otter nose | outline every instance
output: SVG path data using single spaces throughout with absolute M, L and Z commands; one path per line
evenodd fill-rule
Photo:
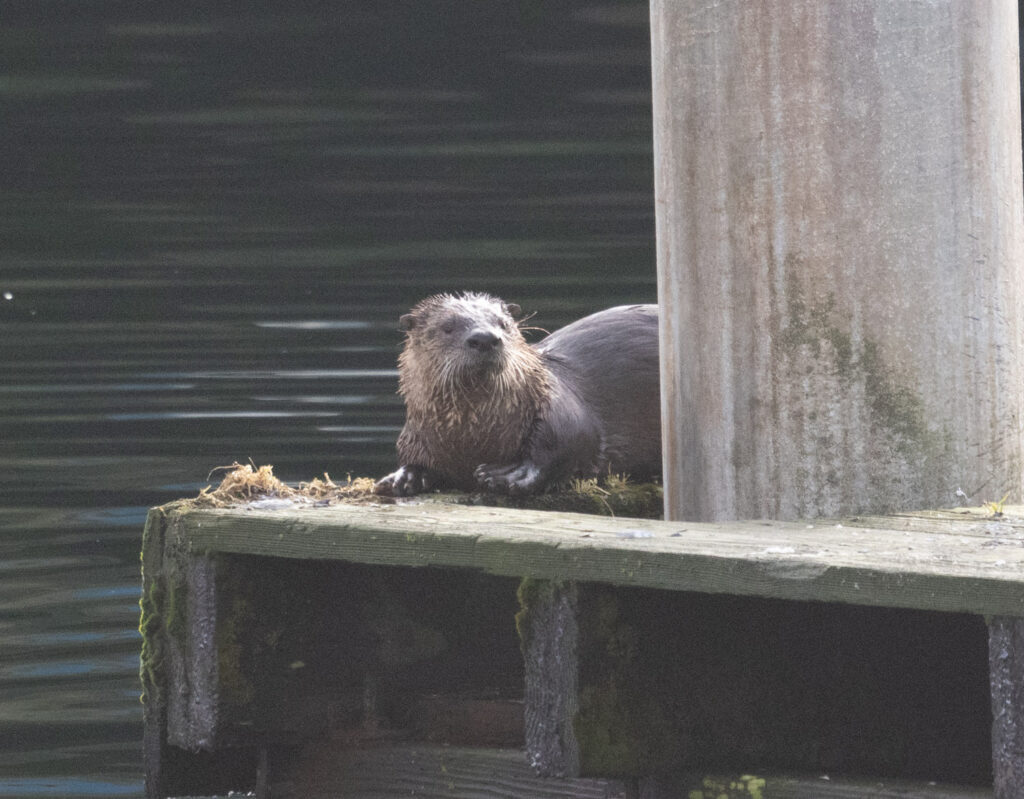
M 469 348 L 483 352 L 487 352 L 499 346 L 501 341 L 500 337 L 491 331 L 483 330 L 475 330 L 466 338 L 466 343 Z

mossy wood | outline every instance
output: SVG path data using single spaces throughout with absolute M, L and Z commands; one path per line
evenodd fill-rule
M 424 502 L 381 506 L 340 505 L 324 508 L 197 510 L 180 515 L 182 534 L 191 550 L 408 566 L 466 567 L 500 575 L 600 582 L 641 587 L 1024 617 L 1024 521 L 1015 514 L 1024 508 L 1006 508 L 1000 520 L 987 520 L 980 512 L 956 511 L 815 523 L 737 522 L 718 524 L 607 518 L 564 513 L 461 506 Z
M 668 518 L 807 518 L 944 505 L 959 487 L 978 501 L 1019 494 L 1024 478 L 1024 364 L 1021 333 L 1024 322 L 1024 219 L 1022 183 L 1017 2 L 845 2 L 709 3 L 656 0 L 651 1 L 654 151 L 666 503 Z
M 152 510 L 144 539 L 143 676 L 146 695 L 147 788 L 151 797 L 254 787 L 238 774 L 256 774 L 263 752 L 297 747 L 308 756 L 312 742 L 341 738 L 343 749 L 372 744 L 390 749 L 396 740 L 487 743 L 487 731 L 504 730 L 491 744 L 527 748 L 529 764 L 543 777 L 623 780 L 647 799 L 679 795 L 679 778 L 659 782 L 644 775 L 747 768 L 985 782 L 990 779 L 989 655 L 992 663 L 996 780 L 1000 798 L 1014 796 L 1020 685 L 1017 638 L 1024 621 L 1024 527 L 1014 507 L 997 516 L 969 510 L 798 524 L 759 522 L 716 524 L 670 523 L 418 501 L 392 505 L 196 510 L 180 505 Z M 525 700 L 525 730 L 509 726 L 507 700 L 430 699 L 437 691 L 492 692 Z M 834 793 L 807 793 L 798 781 L 762 796 L 887 796 L 829 784 Z M 722 786 L 703 776 L 686 790 L 712 791 Z M 735 785 L 710 796 L 759 796 Z M 992 641 L 980 614 L 992 614 Z
M 522 746 L 522 662 L 512 620 L 517 608 L 515 579 L 435 570 L 413 570 L 329 560 L 315 561 L 217 553 L 191 553 L 178 514 L 155 508 L 144 532 L 143 669 L 148 797 L 252 789 L 260 749 L 302 746 L 304 742 L 336 734 L 375 741 L 375 730 L 401 728 L 426 740 L 493 742 Z M 463 693 L 486 692 L 482 701 L 459 698 L 446 703 L 435 695 L 449 688 L 448 679 Z M 516 697 L 519 710 L 511 710 L 502 696 Z

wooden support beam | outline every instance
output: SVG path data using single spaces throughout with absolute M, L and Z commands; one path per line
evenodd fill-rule
M 568 513 L 468 507 L 432 502 L 377 507 L 340 505 L 327 508 L 296 508 L 280 511 L 234 509 L 191 511 L 174 521 L 191 550 L 390 565 L 463 567 L 498 575 L 601 582 L 644 587 L 999 615 L 1024 615 L 1024 591 L 1020 591 L 1024 562 L 1022 508 L 1006 508 L 1003 519 L 986 521 L 980 513 L 940 512 L 893 518 L 896 529 L 886 529 L 884 520 L 869 520 L 873 527 L 859 527 L 857 518 L 809 523 L 753 521 L 712 524 L 616 519 Z
M 966 510 L 811 523 L 745 522 L 711 524 L 622 519 L 416 501 L 382 506 L 152 511 L 144 545 L 144 662 L 150 797 L 271 785 L 290 767 L 281 752 L 302 754 L 326 740 L 343 750 L 408 742 L 526 746 L 524 763 L 548 780 L 620 780 L 629 799 L 677 789 L 687 774 L 744 767 L 984 782 L 990 777 L 989 655 L 1005 718 L 997 718 L 997 776 L 1016 750 L 1013 627 L 1024 614 L 1024 515 L 1010 506 L 999 517 Z M 524 698 L 525 727 L 515 718 Z M 981 614 L 995 618 L 990 636 Z
M 666 519 L 808 518 L 950 505 L 960 488 L 976 503 L 1021 496 L 1024 396 L 1024 252 L 1017 7 L 1015 0 L 932 2 L 769 0 L 754 3 L 651 0 L 656 204 L 662 360 Z
M 743 764 L 753 769 L 775 767 L 800 772 L 929 776 L 947 780 L 958 774 L 984 781 L 989 765 L 985 626 L 977 617 L 618 588 L 594 584 L 569 585 L 527 580 L 520 592 L 523 608 L 517 618 L 526 662 L 526 746 L 532 763 L 548 776 L 637 777 Z
M 996 799 L 1015 799 L 1024 794 L 1024 619 L 997 617 L 989 621 L 990 637 L 989 651 L 991 682 L 991 701 L 993 722 L 992 747 L 994 782 L 994 795 Z
M 169 516 L 159 507 L 149 514 L 143 536 L 143 588 L 140 628 L 143 635 L 140 673 L 143 691 L 145 790 L 148 799 L 162 799 L 170 795 L 186 795 L 227 790 L 250 784 L 247 780 L 255 771 L 255 750 L 248 746 L 212 751 L 219 740 L 215 732 L 220 711 L 219 703 L 204 707 L 200 704 L 219 694 L 215 650 L 198 650 L 193 646 L 200 640 L 209 641 L 216 613 L 212 611 L 212 557 L 189 555 L 177 540 L 168 536 Z M 191 612 L 189 604 L 188 582 L 193 584 Z M 190 620 L 196 623 L 197 634 L 190 632 Z
M 686 774 L 670 779 L 634 781 L 591 779 L 547 779 L 534 774 L 521 750 L 454 747 L 435 747 L 411 744 L 371 749 L 345 749 L 326 741 L 310 749 L 284 775 L 285 781 L 274 785 L 272 795 L 294 796 L 303 799 L 377 799 L 384 796 L 415 796 L 424 799 L 542 799 L 752 799 L 757 796 L 766 799 L 992 799 L 991 790 L 947 786 L 896 780 L 859 780 L 819 775 L 802 777 L 732 773 Z
M 580 772 L 580 751 L 574 724 L 579 711 L 578 602 L 577 584 L 525 579 L 519 589 L 521 609 L 516 619 L 525 665 L 525 742 L 531 765 L 543 776 L 564 778 L 578 776 Z
M 620 781 L 601 779 L 548 779 L 537 774 L 531 767 L 524 752 L 518 748 L 502 749 L 400 745 L 386 748 L 364 749 L 344 748 L 328 741 L 310 747 L 292 771 L 294 777 L 287 786 L 294 796 L 304 799 L 325 799 L 342 796 L 348 799 L 374 799 L 391 796 L 415 796 L 424 799 L 485 799 L 498 796 L 508 799 L 630 799 L 626 785 Z

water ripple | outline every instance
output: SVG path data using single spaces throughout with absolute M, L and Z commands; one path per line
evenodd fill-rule
M 77 799 L 83 797 L 141 796 L 143 788 L 142 782 L 115 783 L 106 781 L 72 778 L 28 778 L 0 779 L 0 797 L 25 797 L 44 796 L 63 797 L 67 799 Z

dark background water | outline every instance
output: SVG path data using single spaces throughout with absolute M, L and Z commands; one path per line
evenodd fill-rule
M 396 317 L 419 298 L 437 290 L 484 289 L 518 302 L 549 329 L 609 304 L 655 299 L 647 3 L 410 1 L 406 2 L 213 4 L 4 0 L 0 16 L 0 669 L 0 796 L 141 796 L 141 714 L 137 674 L 140 535 L 146 508 L 200 490 L 212 467 L 253 459 L 288 480 L 388 472 L 403 410 L 395 393 Z

